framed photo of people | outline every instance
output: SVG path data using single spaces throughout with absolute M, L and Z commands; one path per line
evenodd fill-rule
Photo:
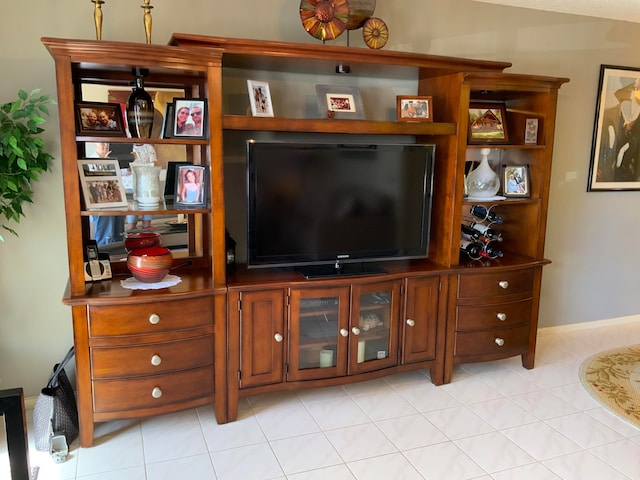
M 76 102 L 75 106 L 76 120 L 76 131 L 77 135 L 94 136 L 126 137 L 122 110 L 119 103 L 80 102 Z
M 640 68 L 606 65 L 601 65 L 598 90 L 587 191 L 640 190 Z
M 196 207 L 205 206 L 208 192 L 208 169 L 206 166 L 192 165 L 176 165 L 174 203 L 178 205 Z
M 166 110 L 173 110 L 173 123 L 171 131 L 171 138 L 182 138 L 203 139 L 207 138 L 207 133 L 206 128 L 208 115 L 206 99 L 200 98 L 174 98 L 172 107 Z
M 351 119 L 364 119 L 365 115 L 361 93 L 359 88 L 355 87 L 346 86 L 316 85 L 316 92 L 320 114 L 322 118 Z
M 252 80 L 247 80 L 247 85 L 249 96 L 251 111 L 253 116 L 262 117 L 273 117 L 274 114 L 269 85 L 267 82 Z
M 397 106 L 396 110 L 398 122 L 433 122 L 432 109 L 432 96 L 397 96 Z
M 118 159 L 80 159 L 78 162 L 78 167 L 86 209 L 116 208 L 119 207 L 128 207 L 125 188 L 121 175 L 119 163 Z
M 502 169 L 503 175 L 502 181 L 503 191 L 503 195 L 506 197 L 515 197 L 526 198 L 531 196 L 530 187 L 529 170 L 527 165 L 503 165 Z

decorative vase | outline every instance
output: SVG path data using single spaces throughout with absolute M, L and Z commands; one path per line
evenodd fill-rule
M 490 150 L 488 147 L 481 149 L 481 162 L 476 168 L 467 175 L 466 185 L 467 187 L 467 193 L 470 198 L 485 198 L 494 197 L 500 188 L 500 183 L 499 176 L 492 169 L 489 164 L 488 157 Z
M 128 99 L 127 110 L 127 118 L 129 130 L 133 138 L 150 138 L 153 125 L 154 115 L 154 108 L 152 99 L 148 92 L 144 89 L 144 81 L 142 72 L 138 69 L 134 69 L 134 73 L 136 77 L 133 90 Z
M 160 182 L 160 177 L 161 167 L 150 164 L 140 164 L 136 165 L 135 162 L 131 164 L 135 177 L 135 199 L 138 204 L 142 206 L 154 206 L 159 204 L 161 199 Z

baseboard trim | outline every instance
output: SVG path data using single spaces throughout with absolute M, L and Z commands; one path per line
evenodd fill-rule
M 583 330 L 606 327 L 640 322 L 640 315 L 631 315 L 629 316 L 619 317 L 608 319 L 562 325 L 547 327 L 542 327 L 538 329 L 538 335 L 546 335 Z

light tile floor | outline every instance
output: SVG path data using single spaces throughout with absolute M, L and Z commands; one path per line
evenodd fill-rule
M 256 396 L 242 401 L 238 421 L 218 426 L 210 407 L 136 421 L 113 422 L 97 425 L 95 447 L 85 449 L 73 444 L 67 462 L 54 464 L 48 454 L 35 451 L 31 434 L 30 465 L 39 467 L 38 480 L 251 480 L 274 479 L 305 480 L 411 480 L 416 479 L 439 480 L 475 479 L 480 480 L 640 480 L 640 431 L 613 416 L 593 401 L 580 384 L 577 371 L 583 360 L 599 351 L 640 342 L 640 324 L 628 324 L 572 331 L 542 331 L 539 336 L 536 369 L 522 369 L 519 357 L 493 362 L 456 366 L 452 384 L 436 387 L 430 383 L 427 372 L 413 372 L 345 386 Z M 5 439 L 0 438 L 0 478 L 10 478 Z

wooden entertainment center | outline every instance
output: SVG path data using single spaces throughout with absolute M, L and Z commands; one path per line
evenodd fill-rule
M 43 43 L 54 58 L 57 83 L 70 278 L 64 302 L 72 308 L 82 446 L 92 446 L 95 422 L 162 414 L 212 403 L 219 424 L 236 420 L 240 397 L 281 390 L 342 384 L 415 369 L 428 369 L 434 385 L 450 382 L 455 364 L 493 360 L 521 355 L 524 368 L 534 367 L 538 310 L 544 247 L 558 88 L 569 79 L 504 73 L 509 63 L 327 45 L 278 42 L 175 34 L 168 46 L 43 38 Z M 352 142 L 371 138 L 436 145 L 431 231 L 427 259 L 385 262 L 386 275 L 307 280 L 290 269 L 247 269 L 241 264 L 228 268 L 226 260 L 225 227 L 241 242 L 244 181 L 241 175 L 245 141 L 250 138 L 323 140 L 347 137 Z M 77 166 L 89 141 L 129 145 L 140 143 L 181 148 L 187 161 L 210 167 L 209 201 L 205 207 L 185 208 L 168 201 L 149 211 L 132 202 L 128 210 L 87 210 L 83 204 Z M 83 254 L 90 236 L 89 217 L 125 215 L 186 215 L 190 242 L 185 257 L 175 256 L 173 272 L 182 278 L 177 286 L 155 290 L 129 290 L 119 282 L 129 276 L 124 262 L 112 262 L 113 280 L 85 283 Z M 76 135 L 76 101 L 100 101 L 85 94 L 87 84 L 130 89 L 133 68 L 147 68 L 146 89 L 179 89 L 185 98 L 207 98 L 208 139 L 160 138 L 141 139 Z M 468 221 L 471 202 L 465 198 L 465 163 L 479 160 L 480 148 L 490 147 L 492 165 L 528 166 L 531 196 L 487 203 L 503 218 L 503 258 L 473 262 L 459 253 L 460 225 Z M 330 119 L 317 110 L 314 84 L 331 82 L 361 88 L 367 120 Z M 470 102 L 504 103 L 509 144 L 467 144 Z M 434 122 L 396 122 L 396 95 L 432 96 Z M 249 113 L 246 85 L 248 79 L 270 82 L 275 117 L 254 117 Z M 524 143 L 526 119 L 538 120 L 537 143 Z M 335 74 L 338 65 L 351 67 L 348 75 Z

